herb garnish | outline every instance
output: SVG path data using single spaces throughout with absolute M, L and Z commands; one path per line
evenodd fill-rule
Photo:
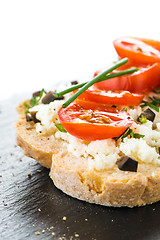
M 61 124 L 62 123 L 59 123 L 55 124 L 55 125 L 59 131 L 67 133 L 65 132 L 67 132 Z
M 71 103 L 80 95 L 90 87 L 94 84 L 102 81 L 110 79 L 116 77 L 124 75 L 133 73 L 134 72 L 139 70 L 136 68 L 129 69 L 127 70 L 114 73 L 111 73 L 111 72 L 124 64 L 128 62 L 128 58 L 123 58 L 125 59 L 122 59 L 112 66 L 102 73 L 98 75 L 94 78 L 91 81 L 80 84 L 78 84 L 74 86 L 56 94 L 56 98 L 57 97 L 64 95 L 77 89 L 79 89 L 74 95 L 69 98 L 62 106 L 64 108 L 65 108 Z M 78 88 L 82 88 L 80 89 Z M 109 74 L 110 73 L 112 74 Z
M 124 138 L 128 137 L 129 135 L 131 139 L 132 138 L 136 138 L 139 139 L 144 137 L 145 136 L 138 133 L 134 133 L 132 129 L 129 127 L 123 132 L 125 133 L 123 133 L 118 137 L 113 138 L 117 141 L 120 137 L 121 138 L 121 142 L 124 142 Z
M 127 108 L 123 107 L 125 108 L 122 108 L 122 111 L 126 111 L 127 113 Z
M 143 123 L 142 124 L 147 122 L 147 120 L 146 116 L 144 116 L 143 114 L 138 118 L 139 122 Z
M 153 92 L 156 93 L 160 93 L 160 88 L 156 87 L 151 87 L 153 88 Z
M 33 107 L 39 104 L 40 101 L 43 95 L 44 91 L 44 89 L 42 89 L 40 93 L 39 97 L 36 97 L 34 96 L 31 98 L 29 103 L 31 104 L 29 105 L 25 102 L 24 101 L 24 105 L 28 110 L 24 112 L 26 113 L 24 114 L 26 114 L 30 111 L 27 111 L 32 107 Z
M 143 100 L 142 105 L 140 105 L 142 108 L 146 106 L 148 106 L 158 112 L 159 112 L 160 103 L 160 99 L 158 99 L 154 97 L 149 97 L 149 98 L 151 102 L 144 101 Z

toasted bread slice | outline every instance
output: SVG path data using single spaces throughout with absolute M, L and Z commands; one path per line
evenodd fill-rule
M 86 158 L 82 157 L 77 158 L 70 153 L 67 152 L 67 149 L 63 143 L 63 140 L 56 139 L 54 136 L 40 135 L 36 132 L 34 122 L 26 122 L 24 103 L 21 103 L 17 108 L 19 115 L 19 119 L 16 125 L 17 133 L 17 143 L 23 150 L 26 155 L 35 159 L 44 167 L 51 168 L 50 175 L 56 187 L 60 189 L 67 194 L 73 197 L 92 203 L 101 204 L 101 205 L 118 207 L 125 206 L 131 207 L 149 204 L 160 200 L 160 167 L 153 164 L 141 164 L 139 163 L 137 172 L 127 172 L 119 170 L 117 166 L 111 169 L 106 170 L 106 169 L 100 171 L 96 170 L 90 171 L 88 167 L 88 161 Z
M 60 144 L 59 141 L 61 140 L 56 140 L 54 141 L 52 137 L 45 135 L 47 136 L 42 135 L 38 135 L 36 131 L 34 122 L 27 122 L 26 119 L 25 112 L 26 108 L 24 106 L 24 102 L 23 102 L 17 107 L 17 111 L 19 115 L 19 119 L 16 124 L 17 136 L 17 143 L 23 150 L 25 155 L 29 157 L 31 157 L 38 161 L 41 165 L 47 168 L 51 168 L 52 157 L 53 153 L 58 153 Z
M 52 165 L 50 173 L 50 176 L 57 188 L 61 189 L 64 192 L 73 197 L 92 203 L 101 204 L 101 205 L 118 207 L 125 206 L 131 207 L 136 206 L 140 206 L 153 203 L 160 200 L 160 167 L 154 166 L 150 164 L 139 164 L 138 172 L 126 172 L 119 170 L 115 165 L 115 168 L 110 170 L 93 171 L 89 171 L 86 158 L 77 159 L 70 154 L 66 152 L 60 152 L 57 154 L 53 154 Z

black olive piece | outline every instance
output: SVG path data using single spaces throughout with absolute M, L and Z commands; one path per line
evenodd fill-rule
M 143 111 L 137 119 L 137 121 L 141 122 L 140 121 L 139 118 L 143 115 L 144 116 L 149 120 L 153 122 L 155 118 L 155 113 L 149 108 L 148 108 L 144 111 Z
M 32 96 L 35 97 L 39 97 L 41 92 L 42 91 L 37 91 L 33 93 Z
M 78 83 L 78 81 L 76 80 L 72 81 L 71 82 L 72 85 L 77 85 Z
M 38 112 L 29 112 L 31 113 L 27 113 L 26 116 L 26 120 L 27 122 L 34 121 L 34 123 L 36 123 L 40 122 L 36 117 L 36 113 Z
M 37 91 L 32 94 L 33 97 L 39 97 L 41 92 L 43 91 L 41 90 L 39 91 Z M 46 93 L 45 89 L 44 92 Z
M 137 161 L 134 159 L 130 157 L 126 156 L 122 156 L 116 163 L 119 169 L 123 171 L 126 171 L 137 172 L 138 165 L 138 161 Z
M 64 96 L 56 97 L 55 95 L 56 93 L 52 91 L 49 91 L 42 99 L 42 103 L 45 104 L 49 104 L 49 103 L 54 101 L 57 100 L 63 100 L 64 98 Z

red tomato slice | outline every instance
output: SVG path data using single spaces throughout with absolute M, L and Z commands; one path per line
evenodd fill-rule
M 87 101 L 91 101 L 104 104 L 113 105 L 118 105 L 116 106 L 123 105 L 129 106 L 132 105 L 139 105 L 142 101 L 145 95 L 141 94 L 132 93 L 128 91 L 119 91 L 114 92 L 110 91 L 105 91 L 97 89 L 88 89 L 77 98 L 82 99 Z
M 72 135 L 80 139 L 90 141 L 99 140 L 116 137 L 120 136 L 127 128 L 132 125 L 133 121 L 131 117 L 127 112 L 118 110 L 116 108 L 110 107 L 105 106 L 105 105 L 87 101 L 77 100 L 72 103 L 66 108 L 61 108 L 58 113 L 60 121 L 63 127 Z
M 153 87 L 159 87 L 160 85 L 160 63 L 154 63 L 153 65 L 135 66 L 140 70 L 134 73 L 122 76 L 107 80 L 94 84 L 95 87 L 102 90 L 110 90 L 114 91 L 119 90 L 124 90 L 129 91 L 133 93 L 142 93 L 153 90 Z M 120 70 L 124 70 L 124 69 L 129 67 L 130 64 L 127 64 L 118 69 L 112 72 L 116 72 Z M 101 72 L 97 72 L 93 75 L 95 76 Z
M 142 38 L 134 38 L 137 39 L 153 47 L 154 48 L 155 48 L 160 51 L 160 42 L 155 40 Z
M 147 41 L 145 42 L 139 39 L 138 39 L 131 37 L 122 37 L 113 41 L 114 46 L 118 54 L 121 58 L 126 57 L 128 57 L 132 62 L 137 63 L 151 63 L 160 62 L 160 51 L 158 50 L 150 44 L 150 46 Z

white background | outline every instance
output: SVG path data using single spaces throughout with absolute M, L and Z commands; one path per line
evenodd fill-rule
M 87 0 L 58 0 L 46 1 L 37 0 L 15 1 L 1 0 L 0 3 L 0 94 L 0 100 L 4 99 L 21 92 L 32 92 L 43 88 L 47 89 L 56 83 L 64 82 L 76 79 L 81 80 L 85 80 L 92 76 L 95 70 L 103 68 L 111 61 L 116 59 L 116 54 L 112 45 L 113 40 L 121 36 L 136 36 L 160 40 L 160 0 L 136 0 L 132 1 L 122 0 L 117 1 Z

